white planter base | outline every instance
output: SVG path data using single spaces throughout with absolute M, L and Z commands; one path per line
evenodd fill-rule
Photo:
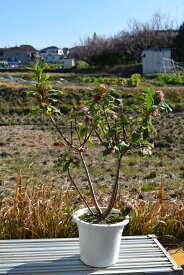
M 77 211 L 73 214 L 73 220 L 77 223 L 79 232 L 80 252 L 80 257 L 83 262 L 88 265 L 95 267 L 107 267 L 115 264 L 118 260 L 120 245 L 121 238 L 123 230 L 125 225 L 129 223 L 129 217 L 127 216 L 125 220 L 119 223 L 115 224 L 102 225 L 100 224 L 93 224 L 80 220 L 79 216 L 89 212 L 88 208 L 84 208 Z M 119 210 L 113 208 L 112 213 L 119 213 Z M 90 208 L 94 211 L 95 211 L 95 208 Z M 106 208 L 102 207 L 101 209 L 103 210 Z

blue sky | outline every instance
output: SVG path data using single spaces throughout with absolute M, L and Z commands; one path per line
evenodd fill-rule
M 184 0 L 99 0 L 0 0 L 1 4 L 0 9 L 1 13 L 0 36 L 0 47 L 7 47 L 25 44 L 29 44 L 38 49 L 53 45 L 60 47 L 72 47 L 79 44 L 80 40 L 88 36 L 92 36 L 95 31 L 99 35 L 109 36 L 117 33 L 128 28 L 127 23 L 131 20 L 136 20 L 140 22 L 145 22 L 151 18 L 154 13 L 159 11 L 162 14 L 166 14 L 179 25 L 184 21 Z

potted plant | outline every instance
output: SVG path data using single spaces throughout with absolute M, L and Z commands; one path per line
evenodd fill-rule
M 33 68 L 33 82 L 31 83 L 33 90 L 28 92 L 36 97 L 37 103 L 33 110 L 33 114 L 44 113 L 53 125 L 59 135 L 54 145 L 57 147 L 62 147 L 63 151 L 58 159 L 58 163 L 67 174 L 71 182 L 87 207 L 74 213 L 73 218 L 77 223 L 79 231 L 80 247 L 80 252 L 81 260 L 86 264 L 98 267 L 104 267 L 117 263 L 121 237 L 124 226 L 130 221 L 128 215 L 131 210 L 135 208 L 135 201 L 129 201 L 123 211 L 119 210 L 113 208 L 116 201 L 119 184 L 120 171 L 123 158 L 129 151 L 135 150 L 143 155 L 150 155 L 153 145 L 149 140 L 151 131 L 153 130 L 152 119 L 153 116 L 159 116 L 160 110 L 171 111 L 169 107 L 164 101 L 164 95 L 162 91 L 155 91 L 146 87 L 143 88 L 142 97 L 138 105 L 132 104 L 124 106 L 124 99 L 118 97 L 115 90 L 102 84 L 96 83 L 94 89 L 90 89 L 91 96 L 87 101 L 83 101 L 81 106 L 72 106 L 68 115 L 64 117 L 58 106 L 58 96 L 62 93 L 53 89 L 49 80 L 49 75 L 42 72 L 49 66 L 43 62 L 38 58 Z M 99 146 L 104 158 L 109 157 L 113 159 L 116 170 L 109 201 L 106 207 L 100 206 L 95 192 L 88 165 L 86 162 L 85 157 L 87 147 L 94 147 Z M 76 183 L 72 174 L 72 168 L 76 168 L 82 165 L 89 188 L 93 207 L 90 207 L 80 189 Z M 60 116 L 62 124 L 57 122 Z M 64 130 L 67 126 L 68 132 Z M 93 151 L 90 156 L 93 158 Z

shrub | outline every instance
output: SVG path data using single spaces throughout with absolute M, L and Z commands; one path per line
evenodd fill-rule
M 96 77 L 98 76 L 92 77 L 83 77 L 79 79 L 86 83 L 95 83 L 93 82 L 99 83 L 112 84 L 123 85 L 127 86 L 128 85 L 138 86 L 140 83 L 141 79 L 141 75 L 137 73 L 133 74 L 132 74 L 130 78 L 126 78 L 108 77 Z
M 154 85 L 163 86 L 167 84 L 171 84 L 173 85 L 180 84 L 184 84 L 184 75 L 174 74 L 158 74 L 153 82 L 152 82 Z

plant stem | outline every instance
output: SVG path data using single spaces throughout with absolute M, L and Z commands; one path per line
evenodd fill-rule
M 68 140 L 64 135 L 56 123 L 53 117 L 51 116 L 49 116 L 50 119 L 52 123 L 58 132 L 62 137 L 64 141 L 65 141 L 68 146 L 69 147 L 73 149 L 74 151 L 78 151 L 77 148 L 74 147 Z
M 86 136 L 82 144 L 82 147 L 84 147 L 84 146 L 89 139 L 93 131 L 93 127 L 88 135 L 87 133 Z
M 71 182 L 75 188 L 81 198 L 84 202 L 91 213 L 92 214 L 94 214 L 90 208 L 87 202 L 82 194 L 75 183 L 70 173 L 69 168 L 68 170 L 68 175 L 71 181 Z
M 81 151 L 79 154 L 82 162 L 83 164 L 84 169 L 86 174 L 89 185 L 92 198 L 96 209 L 98 214 L 99 214 L 101 217 L 102 213 L 99 206 L 97 201 L 96 198 L 94 191 L 93 185 L 91 180 L 87 166 L 83 157 L 83 153 Z
M 104 105 L 103 107 L 103 111 L 107 124 L 107 125 L 110 131 L 111 126 L 110 128 L 110 126 L 107 115 L 105 111 Z
M 75 130 L 77 134 L 78 139 L 81 147 L 82 147 L 82 143 L 80 137 L 77 127 L 77 121 L 75 116 Z
M 115 182 L 113 188 L 112 193 L 108 206 L 104 212 L 102 213 L 102 217 L 105 218 L 106 218 L 111 211 L 115 202 L 117 195 L 118 188 L 119 184 L 119 177 L 121 165 L 122 155 L 122 153 L 119 159 L 118 157 L 117 164 L 117 168 Z
M 70 127 L 70 131 L 71 141 L 71 145 L 73 145 L 73 124 L 71 120 Z
M 101 143 L 103 143 L 103 141 L 96 129 L 94 129 L 96 135 Z
M 106 210 L 102 213 L 102 217 L 105 218 L 106 218 L 111 211 L 116 200 L 119 184 L 119 178 L 121 165 L 121 161 L 124 154 L 130 149 L 131 145 L 131 144 L 126 148 L 124 148 L 121 152 L 120 158 L 118 158 L 117 163 L 117 168 L 115 182 L 113 188 L 112 193 L 109 204 Z

